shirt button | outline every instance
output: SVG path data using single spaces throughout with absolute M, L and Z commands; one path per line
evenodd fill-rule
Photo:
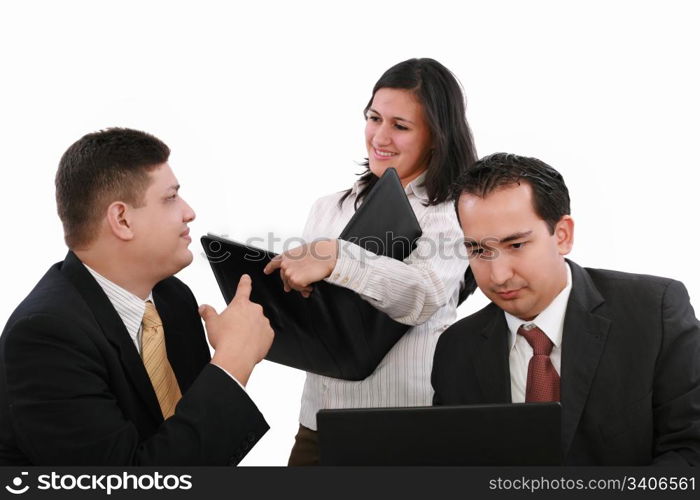
M 350 278 L 346 277 L 341 280 L 342 285 L 343 284 L 347 284 L 349 280 L 349 279 Z
M 340 275 L 338 274 L 340 273 L 336 273 L 333 275 L 333 279 L 336 280 L 338 279 Z

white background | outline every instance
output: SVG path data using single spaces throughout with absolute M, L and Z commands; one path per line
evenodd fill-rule
M 425 1 L 282 2 L 66 1 L 3 2 L 0 7 L 0 207 L 2 218 L 0 323 L 4 321 L 50 265 L 64 257 L 61 226 L 55 212 L 53 178 L 62 151 L 85 133 L 109 126 L 126 126 L 152 132 L 172 147 L 171 164 L 198 216 L 192 227 L 195 262 L 180 274 L 200 300 L 221 308 L 224 304 L 195 237 L 212 230 L 240 240 L 272 232 L 281 239 L 299 235 L 313 199 L 351 186 L 364 156 L 362 112 L 374 83 L 386 68 L 409 57 L 433 57 L 449 67 L 463 83 L 479 156 L 500 150 L 539 157 L 562 172 L 571 191 L 576 229 L 574 259 L 583 265 L 670 276 L 684 281 L 697 307 L 700 303 L 697 148 L 700 115 L 699 36 L 695 2 Z M 242 463 L 249 465 L 284 465 L 296 430 L 303 373 L 263 361 L 254 373 L 247 389 L 273 427 Z M 480 296 L 459 309 L 462 316 L 486 304 Z

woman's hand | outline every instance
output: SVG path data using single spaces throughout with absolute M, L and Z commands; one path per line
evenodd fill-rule
M 269 262 L 264 269 L 265 274 L 269 274 L 279 268 L 285 292 L 293 290 L 299 291 L 307 299 L 314 288 L 310 285 L 329 276 L 336 265 L 338 250 L 338 240 L 317 240 L 293 249 L 279 255 Z

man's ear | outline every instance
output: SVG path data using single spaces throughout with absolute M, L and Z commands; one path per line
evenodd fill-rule
M 570 215 L 564 215 L 555 226 L 554 235 L 555 236 L 560 255 L 566 255 L 570 253 L 572 249 L 574 241 L 574 221 Z
M 117 201 L 110 204 L 107 209 L 107 224 L 112 234 L 119 239 L 126 241 L 133 239 L 134 236 L 132 224 L 132 210 L 130 206 L 125 203 L 120 201 Z

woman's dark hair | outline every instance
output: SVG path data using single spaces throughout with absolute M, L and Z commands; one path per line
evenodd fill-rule
M 477 158 L 472 136 L 466 117 L 466 105 L 461 86 L 454 75 L 440 63 L 430 58 L 414 58 L 399 63 L 387 70 L 376 83 L 372 92 L 372 96 L 364 110 L 365 116 L 372 103 L 376 92 L 383 88 L 405 89 L 413 92 L 421 104 L 431 133 L 434 146 L 428 165 L 425 180 L 425 186 L 429 200 L 428 205 L 436 205 L 449 199 L 449 188 L 460 173 L 474 164 Z M 360 176 L 360 190 L 355 202 L 355 207 L 367 195 L 378 179 L 369 169 L 369 159 L 362 164 L 367 168 Z M 338 202 L 340 206 L 351 193 L 348 189 Z

